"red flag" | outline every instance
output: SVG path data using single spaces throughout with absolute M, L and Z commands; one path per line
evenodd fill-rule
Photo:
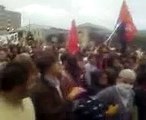
M 128 42 L 132 41 L 135 36 L 137 32 L 136 26 L 134 25 L 132 17 L 128 9 L 128 7 L 125 0 L 124 0 L 121 8 L 120 14 L 118 19 L 118 23 L 121 24 L 121 23 L 125 24 L 125 33 L 126 41 Z
M 66 48 L 69 53 L 72 54 L 77 54 L 75 53 L 79 52 L 79 48 L 78 35 L 77 28 L 74 20 L 73 19 L 71 28 L 69 32 L 69 37 L 68 35 L 69 38 L 68 39 Z

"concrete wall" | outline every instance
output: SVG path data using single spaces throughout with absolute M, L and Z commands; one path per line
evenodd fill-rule
M 17 29 L 17 28 L 21 27 L 21 14 L 17 12 L 10 11 L 3 9 L 2 10 L 0 5 L 0 34 L 5 34 L 9 32 L 7 31 L 11 31 Z

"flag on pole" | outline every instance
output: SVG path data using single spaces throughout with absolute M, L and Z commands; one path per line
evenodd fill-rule
M 119 28 L 123 26 L 124 26 L 125 31 L 124 29 L 125 34 L 124 32 L 125 35 L 124 35 L 126 42 L 131 42 L 134 38 L 137 32 L 136 26 L 135 26 L 131 15 L 128 9 L 128 7 L 125 0 L 124 0 L 121 8 L 120 14 L 118 20 L 118 24 L 120 24 L 120 27 Z
M 127 48 L 127 42 L 131 42 L 134 38 L 137 32 L 137 30 L 135 26 L 131 15 L 128 9 L 128 7 L 125 0 L 124 0 L 122 5 L 119 17 L 117 23 L 118 27 L 117 32 L 121 46 L 121 52 L 124 53 L 125 53 L 125 52 Z
M 67 51 L 71 54 L 73 55 L 77 53 L 78 51 L 79 53 L 79 45 L 78 34 L 76 24 L 74 19 L 72 22 L 72 24 L 71 29 L 70 29 L 67 42 L 66 47 Z
M 117 30 L 117 32 L 120 44 L 121 44 L 121 53 L 125 53 L 125 52 L 127 48 L 127 43 L 126 30 L 125 29 L 126 25 L 123 21 L 121 24 L 120 22 L 120 25 Z

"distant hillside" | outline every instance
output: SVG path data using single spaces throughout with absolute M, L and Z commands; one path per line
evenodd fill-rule
M 78 25 L 78 28 L 84 28 L 93 29 L 97 31 L 108 31 L 109 32 L 110 31 L 111 32 L 109 29 L 103 26 L 97 25 L 90 23 L 86 23 Z
M 146 30 L 140 30 L 138 33 L 139 36 L 146 36 Z
M 140 30 L 135 38 L 134 42 L 133 43 L 142 48 L 145 50 L 146 50 L 146 30 L 141 30 L 141 32 Z
M 107 28 L 103 26 L 97 25 L 90 23 L 86 23 L 78 25 L 78 28 L 79 32 L 86 34 L 88 34 L 88 42 L 90 40 L 100 42 L 102 42 L 107 39 L 107 38 L 111 33 L 113 31 L 111 31 Z

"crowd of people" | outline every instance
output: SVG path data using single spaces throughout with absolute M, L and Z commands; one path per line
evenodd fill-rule
M 104 45 L 99 46 L 91 50 L 89 49 L 81 49 L 76 55 L 70 55 L 64 47 L 56 47 L 51 45 L 33 46 L 25 48 L 14 45 L 1 47 L 0 52 L 0 119 L 3 120 L 146 120 L 146 111 L 145 113 L 146 106 L 145 99 L 146 101 L 146 64 L 145 53 L 137 49 L 131 48 L 126 51 L 126 53 L 122 53 L 116 48 L 109 48 Z

